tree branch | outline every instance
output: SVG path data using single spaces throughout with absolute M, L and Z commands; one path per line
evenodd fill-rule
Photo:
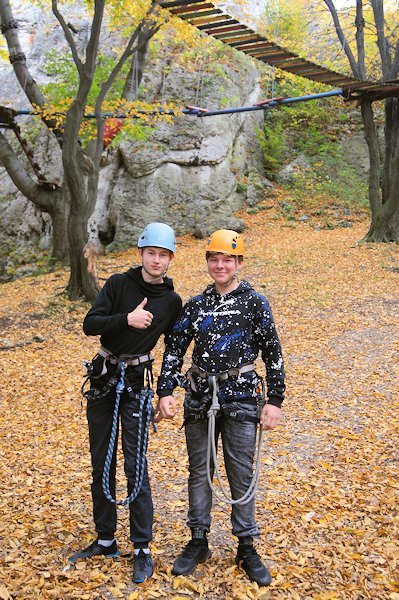
M 329 10 L 332 17 L 337 35 L 340 42 L 348 59 L 351 69 L 355 77 L 361 79 L 360 71 L 346 38 L 340 23 L 338 15 L 334 4 L 332 0 L 324 0 L 325 4 Z
M 100 36 L 103 17 L 105 4 L 105 0 L 94 0 L 95 7 L 89 41 L 86 50 L 86 59 L 84 67 L 84 77 L 90 80 L 90 86 L 91 84 L 95 70 L 98 51 L 99 40 Z
M 158 31 L 159 26 L 155 24 L 152 24 L 151 18 L 157 7 L 157 3 L 153 1 L 144 18 L 137 27 L 130 39 L 122 55 L 106 81 L 102 83 L 100 91 L 96 100 L 95 108 L 95 112 L 97 123 L 97 140 L 95 154 L 95 160 L 99 161 L 103 147 L 103 133 L 102 110 L 102 105 L 106 95 L 115 81 L 117 76 L 123 67 L 127 59 L 134 54 L 136 48 L 135 43 L 138 39 L 144 27 L 148 27 L 148 34 L 150 37 Z
M 62 30 L 71 50 L 72 56 L 79 74 L 81 76 L 83 72 L 83 66 L 82 62 L 79 58 L 77 48 L 75 43 L 70 29 L 64 19 L 62 15 L 58 9 L 58 4 L 57 0 L 52 0 L 52 9 L 53 13 L 57 19 L 61 26 Z
M 0 15 L 2 24 L 5 28 L 4 35 L 6 39 L 11 63 L 20 86 L 27 97 L 32 106 L 38 106 L 42 108 L 46 105 L 46 100 L 41 91 L 38 85 L 31 75 L 26 63 L 26 58 L 19 41 L 18 30 L 18 26 L 14 18 L 11 6 L 9 0 L 0 0 Z M 40 116 L 43 122 L 55 135 L 60 146 L 62 142 L 62 132 L 57 126 L 55 120 L 44 116 Z
M 135 43 L 142 31 L 144 27 L 148 27 L 149 37 L 155 34 L 159 27 L 148 22 L 157 7 L 157 2 L 153 2 L 148 10 L 146 15 L 137 27 L 130 39 L 122 55 L 107 79 L 102 85 L 96 103 L 96 111 L 100 109 L 105 98 L 105 97 L 128 58 L 133 54 L 136 48 Z
M 158 31 L 162 25 L 159 25 L 151 28 L 146 27 L 140 32 L 136 48 L 135 48 L 128 75 L 127 75 L 122 93 L 121 98 L 129 102 L 137 98 L 138 92 L 138 88 L 141 82 L 146 62 L 148 51 L 149 41 Z
M 388 80 L 390 78 L 391 66 L 391 61 L 388 42 L 385 37 L 385 28 L 384 15 L 383 0 L 371 0 L 371 4 L 373 12 L 375 24 L 376 24 L 377 42 L 381 58 L 382 70 L 384 80 Z
M 32 179 L 20 161 L 19 158 L 1 131 L 0 131 L 0 163 L 6 170 L 10 178 L 23 195 L 41 210 L 49 212 L 56 195 L 54 191 L 44 189 Z
M 85 187 L 84 180 L 84 174 L 90 178 L 96 169 L 92 159 L 78 147 L 79 130 L 84 116 L 84 112 L 94 76 L 100 36 L 105 4 L 105 0 L 94 0 L 94 11 L 89 42 L 86 48 L 86 59 L 79 74 L 79 85 L 75 99 L 67 113 L 65 124 L 65 141 L 63 155 L 64 172 L 68 182 L 68 186 L 71 193 L 71 208 L 80 201 L 86 206 L 92 203 L 90 197 L 87 201 L 82 196 L 82 191 Z M 98 173 L 93 176 L 98 178 Z M 99 126 L 102 128 L 102 121 Z M 85 162 L 81 162 L 83 157 Z

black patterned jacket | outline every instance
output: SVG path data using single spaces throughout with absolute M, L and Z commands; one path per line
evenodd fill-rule
M 193 363 L 208 373 L 220 373 L 244 364 L 254 363 L 260 351 L 266 370 L 266 378 L 268 403 L 278 406 L 283 402 L 285 392 L 283 358 L 270 307 L 266 298 L 254 290 L 248 282 L 242 280 L 236 290 L 221 296 L 216 290 L 214 284 L 208 286 L 203 293 L 188 300 L 179 319 L 175 323 L 168 339 L 164 354 L 161 374 L 158 380 L 157 391 L 160 397 L 168 396 L 179 383 L 179 373 L 183 363 L 183 358 L 192 340 L 194 340 L 194 347 L 192 357 Z M 259 377 L 254 370 L 237 376 L 233 376 L 219 383 L 219 399 L 225 402 L 256 398 Z M 208 386 L 207 380 L 194 376 L 197 389 L 203 393 Z

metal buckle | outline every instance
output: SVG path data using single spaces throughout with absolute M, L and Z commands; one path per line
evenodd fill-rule
M 245 419 L 245 415 L 244 411 L 240 410 L 236 410 L 238 411 L 229 411 L 229 416 L 239 421 L 243 422 Z
M 92 361 L 84 360 L 83 359 L 82 363 L 85 368 L 86 368 L 87 376 L 91 376 L 93 372 L 94 368 L 93 367 Z

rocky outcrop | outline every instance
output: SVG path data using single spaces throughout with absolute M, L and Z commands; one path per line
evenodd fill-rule
M 262 123 L 262 112 L 250 113 L 204 118 L 183 115 L 175 119 L 173 124 L 160 123 L 147 141 L 123 140 L 118 149 L 105 152 L 99 187 L 98 202 L 89 224 L 90 240 L 114 247 L 130 245 L 141 228 L 151 220 L 163 220 L 175 227 L 180 234 L 191 231 L 206 235 L 209 228 L 228 225 L 230 216 L 247 200 L 239 183 L 250 172 L 258 172 L 260 178 L 262 169 L 262 159 L 253 130 Z M 179 106 L 196 103 L 209 108 L 218 108 L 224 105 L 248 105 L 259 99 L 256 69 L 246 57 L 237 54 L 234 64 L 199 74 L 172 64 L 166 76 L 162 59 L 158 59 L 147 71 L 143 86 L 149 99 L 161 92 L 162 98 L 173 101 Z M 43 69 L 43 59 L 46 49 L 55 46 L 61 50 L 66 46 L 63 36 L 51 15 L 45 16 L 36 8 L 29 7 L 26 12 L 17 10 L 22 42 L 27 49 L 29 65 L 38 81 L 47 81 Z M 21 194 L 4 178 L 3 198 L 7 197 L 7 209 L 0 217 L 0 244 L 14 236 L 18 244 L 33 239 L 20 218 Z M 51 180 L 60 180 L 60 151 L 53 147 L 46 153 L 47 139 L 39 136 L 35 149 L 35 155 Z M 0 90 L 0 104 L 13 97 L 19 106 L 27 104 L 15 83 L 11 84 L 14 74 L 7 68 L 6 98 Z M 45 230 L 48 241 L 48 219 L 30 206 L 35 231 Z M 86 24 L 80 21 L 79 35 L 84 42 Z
M 237 191 L 238 182 L 258 160 L 261 169 L 260 157 L 253 158 L 253 129 L 260 115 L 252 116 L 234 115 L 203 118 L 184 116 L 176 118 L 173 125 L 161 124 L 147 141 L 123 141 L 119 148 L 119 165 L 113 176 L 113 183 L 110 190 L 107 215 L 108 229 L 115 232 L 114 245 L 119 246 L 130 242 L 144 224 L 151 220 L 164 220 L 174 226 L 179 233 L 205 229 L 216 222 L 221 226 L 245 202 L 245 195 Z M 235 96 L 241 91 L 241 102 L 251 104 L 258 96 L 255 71 L 248 71 L 245 83 L 242 79 L 236 83 L 229 81 L 228 92 Z M 248 95 L 242 93 L 240 87 L 251 90 Z M 214 81 L 215 88 L 222 83 L 216 77 Z M 104 229 L 104 217 L 100 228 Z
M 356 171 L 361 176 L 368 175 L 370 168 L 370 163 L 369 152 L 365 137 L 363 134 L 359 133 L 346 138 L 342 141 L 341 146 L 342 152 L 348 162 Z M 380 131 L 380 140 L 383 144 L 383 137 Z
M 24 246 L 27 241 L 33 246 L 37 246 L 43 249 L 49 249 L 51 244 L 51 225 L 50 216 L 42 214 L 35 208 L 33 204 L 20 194 L 15 191 L 15 194 L 8 198 L 2 200 L 1 204 L 0 219 L 0 244 L 6 245 L 8 251 Z
M 275 178 L 277 182 L 282 185 L 290 186 L 295 183 L 295 178 L 298 174 L 310 169 L 310 164 L 308 159 L 305 155 L 301 154 L 288 164 L 286 165 L 276 174 Z
M 261 125 L 262 115 L 255 113 L 248 115 L 238 115 L 200 118 L 183 115 L 174 119 L 173 124 L 161 123 L 147 141 L 123 140 L 117 151 L 111 152 L 108 156 L 106 169 L 112 173 L 112 185 L 108 185 L 108 192 L 104 195 L 104 175 L 108 176 L 104 170 L 101 176 L 99 201 L 91 221 L 92 225 L 91 237 L 96 235 L 96 226 L 100 233 L 100 239 L 113 239 L 113 246 L 123 246 L 129 243 L 149 220 L 164 220 L 176 228 L 179 233 L 207 231 L 215 222 L 222 224 L 245 202 L 246 197 L 237 190 L 239 180 L 251 169 L 262 171 L 262 158 L 254 135 L 255 125 Z M 198 86 L 198 74 L 178 67 L 172 68 L 167 78 L 162 71 L 162 61 L 146 75 L 145 88 L 158 89 L 162 80 L 162 94 L 179 106 L 196 103 L 209 108 L 219 108 L 225 98 L 234 98 L 237 105 L 254 103 L 259 95 L 256 70 L 247 61 L 239 59 L 231 68 L 225 67 L 222 74 L 211 73 L 207 75 L 202 97 L 195 97 Z

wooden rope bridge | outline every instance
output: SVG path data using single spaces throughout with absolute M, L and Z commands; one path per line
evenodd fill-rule
M 204 108 L 189 106 L 182 110 L 182 114 L 189 114 L 201 117 L 272 108 L 279 105 L 325 97 L 339 95 L 348 100 L 365 100 L 374 101 L 392 97 L 399 97 L 399 80 L 387 81 L 365 81 L 333 71 L 301 57 L 264 37 L 216 7 L 213 3 L 206 0 L 159 0 L 159 5 L 208 35 L 262 62 L 298 76 L 331 86 L 339 86 L 339 89 L 329 92 L 293 98 L 273 98 L 258 103 L 250 107 L 210 111 Z M 27 142 L 22 138 L 20 129 L 15 120 L 16 115 L 33 114 L 31 110 L 16 111 L 12 109 L 0 106 L 0 128 L 7 128 L 13 130 L 36 175 L 39 185 L 55 190 L 57 184 L 47 181 L 43 175 L 38 164 L 34 162 L 32 152 L 28 147 Z M 174 115 L 174 110 L 164 113 Z M 126 118 L 126 115 L 116 115 L 120 118 Z M 85 115 L 87 119 L 95 115 Z
M 383 99 L 390 96 L 399 96 L 399 80 L 384 82 L 364 81 L 333 71 L 307 60 L 267 39 L 229 15 L 226 14 L 212 3 L 205 0 L 160 0 L 159 5 L 203 32 L 228 45 L 260 61 L 288 72 L 320 83 L 340 87 L 343 91 L 343 96 L 349 100 L 355 100 L 367 97 L 372 101 Z

